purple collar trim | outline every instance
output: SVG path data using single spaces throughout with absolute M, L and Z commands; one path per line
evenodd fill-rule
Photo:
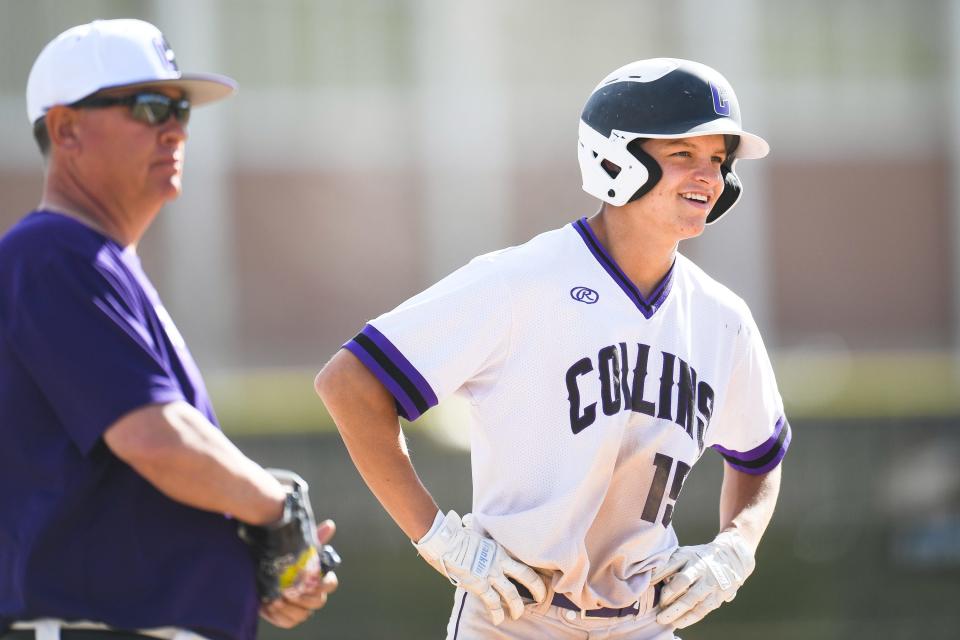
M 652 292 L 649 299 L 644 298 L 637 288 L 623 272 L 599 241 L 585 217 L 572 224 L 594 257 L 631 300 L 646 319 L 650 319 L 663 304 L 666 300 L 672 288 L 675 262 L 664 277 Z

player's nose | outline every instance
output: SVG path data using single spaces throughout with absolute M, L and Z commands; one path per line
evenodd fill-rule
M 694 178 L 699 182 L 714 187 L 722 182 L 722 176 L 720 167 L 711 160 L 698 163 L 694 171 Z

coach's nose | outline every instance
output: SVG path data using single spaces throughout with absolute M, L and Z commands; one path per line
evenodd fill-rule
M 183 143 L 187 140 L 188 136 L 186 125 L 174 117 L 170 117 L 161 127 L 160 134 L 160 139 L 163 144 L 169 146 L 176 146 Z

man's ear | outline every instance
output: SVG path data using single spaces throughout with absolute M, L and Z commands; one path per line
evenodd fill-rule
M 54 106 L 47 111 L 45 118 L 52 149 L 74 150 L 79 148 L 80 143 L 79 139 L 80 111 L 63 106 Z

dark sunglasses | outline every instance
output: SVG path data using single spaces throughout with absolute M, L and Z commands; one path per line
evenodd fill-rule
M 152 125 L 158 125 L 166 123 L 172 115 L 179 123 L 186 125 L 189 121 L 191 106 L 190 101 L 185 98 L 172 98 L 164 94 L 145 92 L 122 97 L 102 96 L 87 97 L 69 105 L 75 108 L 100 108 L 116 106 L 129 106 L 132 117 L 137 120 Z

